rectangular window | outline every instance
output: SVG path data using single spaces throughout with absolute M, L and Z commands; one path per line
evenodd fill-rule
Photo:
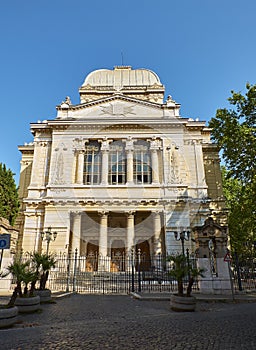
M 123 143 L 117 141 L 110 145 L 109 160 L 109 174 L 108 178 L 109 184 L 115 185 L 120 184 L 125 184 L 126 182 L 126 159 L 124 151 L 124 147 Z
M 134 145 L 133 162 L 133 173 L 134 183 L 139 184 L 148 184 L 152 182 L 152 177 L 151 160 L 148 142 L 144 141 L 139 141 Z
M 91 142 L 90 144 L 85 147 L 84 164 L 84 174 L 83 178 L 84 180 L 84 184 L 91 185 L 95 184 L 99 184 L 101 179 L 100 176 L 101 162 L 101 158 L 100 149 L 98 143 L 94 142 Z

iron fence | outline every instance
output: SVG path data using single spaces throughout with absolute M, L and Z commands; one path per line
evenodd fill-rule
M 165 256 L 160 255 L 152 257 L 145 256 L 137 252 L 134 256 L 119 255 L 110 257 L 102 257 L 98 255 L 78 256 L 77 252 L 72 254 L 59 254 L 55 256 L 56 264 L 55 268 L 51 269 L 47 283 L 47 287 L 54 291 L 72 291 L 80 293 L 96 294 L 126 294 L 132 292 L 152 293 L 157 292 L 177 292 L 177 282 L 169 273 L 171 267 Z M 256 258 L 239 256 L 237 254 L 233 254 L 230 264 L 230 269 L 234 292 L 249 291 L 256 291 Z M 187 263 L 197 266 L 197 259 L 191 256 L 187 255 Z M 197 279 L 193 286 L 193 292 L 200 291 L 199 282 Z M 30 253 L 23 255 L 24 261 L 30 259 Z M 15 284 L 15 280 L 9 276 L 12 286 Z M 188 278 L 185 278 L 184 283 L 185 289 L 188 282 Z
M 122 255 L 118 257 L 84 256 L 79 256 L 75 253 L 70 255 L 60 255 L 56 257 L 56 267 L 50 271 L 48 282 L 48 287 L 53 291 L 70 291 L 82 293 L 117 294 L 126 294 L 132 292 L 177 292 L 177 281 L 169 275 L 169 271 L 171 267 L 166 258 L 160 255 L 151 258 L 145 257 L 141 254 L 137 254 L 133 256 Z M 199 290 L 198 281 L 196 281 L 193 286 L 194 291 Z M 196 265 L 196 260 L 191 258 L 189 263 Z M 189 283 L 185 279 L 184 284 Z
M 255 291 L 256 289 L 256 257 L 254 256 L 248 256 L 238 255 L 235 251 L 234 253 L 231 262 L 231 268 L 233 280 L 234 290 L 237 291 Z

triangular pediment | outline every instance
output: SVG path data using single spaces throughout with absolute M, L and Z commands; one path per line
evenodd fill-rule
M 111 118 L 118 119 L 150 118 L 163 118 L 163 109 L 161 104 L 151 102 L 119 95 L 115 95 L 110 97 L 105 98 L 77 105 L 65 105 L 63 109 L 62 105 L 57 107 L 58 113 L 57 119 L 66 119 L 68 115 L 68 119 L 86 119 L 88 118 L 107 119 Z

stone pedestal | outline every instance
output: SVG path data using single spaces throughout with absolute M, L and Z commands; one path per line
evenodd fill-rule
M 216 275 L 212 275 L 209 260 L 208 258 L 198 258 L 198 267 L 205 270 L 203 278 L 200 278 L 199 283 L 200 292 L 203 294 L 232 294 L 231 283 L 228 263 L 224 262 L 223 264 L 223 258 L 217 258 L 218 274 Z
M 232 294 L 232 282 L 230 278 L 229 263 L 224 260 L 224 258 L 227 252 L 227 226 L 221 226 L 214 222 L 211 217 L 206 220 L 204 225 L 193 229 L 197 248 L 198 267 L 204 269 L 204 277 L 200 278 L 199 284 L 201 293 L 212 294 Z

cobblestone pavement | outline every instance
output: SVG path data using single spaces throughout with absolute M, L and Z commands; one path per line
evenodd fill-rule
M 19 316 L 21 322 L 12 328 L 0 330 L 0 350 L 48 350 L 57 349 L 64 350 L 83 349 L 90 350 L 121 349 L 126 350 L 133 349 L 162 350 L 160 349 L 176 350 L 199 349 L 204 350 L 213 349 L 232 350 L 245 349 L 252 350 L 256 349 L 256 303 L 213 303 L 198 302 L 197 311 L 193 313 L 176 313 L 170 310 L 168 301 L 141 301 L 133 299 L 129 296 L 72 295 L 71 297 L 58 300 L 53 304 L 42 305 L 42 312 L 33 314 Z

